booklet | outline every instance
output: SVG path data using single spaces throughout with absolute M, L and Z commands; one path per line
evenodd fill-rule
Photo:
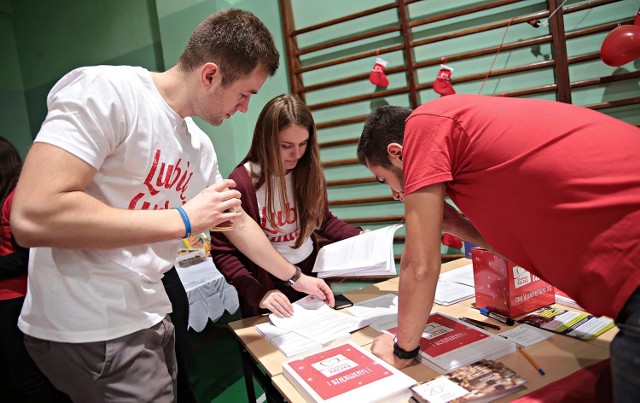
M 504 338 L 444 314 L 435 312 L 431 314 L 421 337 L 419 357 L 420 361 L 442 374 L 448 373 L 482 359 L 498 359 L 516 351 L 516 344 Z M 384 331 L 397 335 L 397 326 Z
M 415 380 L 356 344 L 348 341 L 348 343 L 326 349 L 317 353 L 283 363 L 283 374 L 304 397 L 307 402 L 389 402 L 405 400 L 411 395 L 410 388 L 416 384 Z
M 590 340 L 598 336 L 608 330 L 614 327 L 614 320 L 604 317 L 599 318 L 584 312 L 576 312 L 548 306 L 539 309 L 518 320 L 518 322 L 527 324 L 553 332 L 584 340 Z
M 440 403 L 457 402 L 488 402 L 523 389 L 526 380 L 500 362 L 489 360 L 481 360 L 459 369 L 449 374 L 438 377 L 430 381 L 422 383 L 412 388 L 412 396 L 419 402 Z
M 324 278 L 338 276 L 358 276 L 397 275 L 393 250 L 393 237 L 395 232 L 404 225 L 395 224 L 356 236 L 324 246 L 319 251 L 312 271 L 317 274 L 319 278 Z

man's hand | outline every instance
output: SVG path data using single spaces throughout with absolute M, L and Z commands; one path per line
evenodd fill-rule
M 385 333 L 375 338 L 372 343 L 371 352 L 376 356 L 388 363 L 399 369 L 407 367 L 413 363 L 414 359 L 401 359 L 393 354 L 393 336 Z
M 265 309 L 267 309 L 279 317 L 289 317 L 293 315 L 293 308 L 287 296 L 278 290 L 269 290 L 264 296 L 260 302 L 259 307 Z
M 313 295 L 325 301 L 330 307 L 334 307 L 335 303 L 334 295 L 330 287 L 326 284 L 324 280 L 302 274 L 300 278 L 291 286 L 296 290 L 311 295 Z
M 227 179 L 208 187 L 202 191 L 183 206 L 191 222 L 192 228 L 192 233 L 200 233 L 218 225 L 226 221 L 232 222 L 244 212 L 241 207 L 240 192 L 234 189 L 236 184 L 233 180 Z

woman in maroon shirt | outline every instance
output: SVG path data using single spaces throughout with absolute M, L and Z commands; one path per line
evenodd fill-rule
M 289 262 L 298 266 L 304 274 L 311 274 L 319 246 L 315 234 L 319 234 L 330 241 L 337 241 L 359 234 L 362 230 L 335 217 L 328 208 L 326 187 L 319 156 L 315 125 L 309 108 L 299 99 L 292 95 L 281 95 L 267 102 L 258 119 L 251 147 L 247 155 L 229 177 L 236 182 L 236 190 L 241 192 L 242 207 L 261 227 L 274 246 Z M 246 317 L 268 312 L 284 315 L 283 306 L 304 296 L 252 262 L 232 245 L 222 232 L 212 232 L 212 255 L 217 268 L 238 291 L 242 315 Z

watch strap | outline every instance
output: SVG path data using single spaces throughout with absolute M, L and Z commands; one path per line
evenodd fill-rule
M 397 336 L 394 337 L 393 351 L 394 355 L 399 358 L 404 359 L 413 359 L 417 357 L 419 353 L 420 349 L 420 345 L 417 346 L 414 350 L 408 351 L 405 350 L 399 347 L 397 341 Z
M 285 281 L 284 284 L 287 286 L 293 286 L 297 280 L 301 277 L 301 270 L 298 266 L 294 265 L 294 266 L 296 270 L 292 277 Z

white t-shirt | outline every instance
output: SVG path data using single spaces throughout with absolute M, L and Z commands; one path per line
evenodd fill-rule
M 35 141 L 48 143 L 64 149 L 97 169 L 97 173 L 86 188 L 86 193 L 110 206 L 126 209 L 166 209 L 180 206 L 207 186 L 222 179 L 218 171 L 217 158 L 209 138 L 190 118 L 182 119 L 162 98 L 145 68 L 126 66 L 98 66 L 76 69 L 64 76 L 52 89 L 47 99 L 48 113 Z M 64 342 L 89 342 L 113 339 L 158 324 L 172 309 L 161 280 L 163 274 L 174 264 L 180 240 L 175 240 L 115 249 L 94 249 L 32 248 L 30 254 L 28 292 L 19 322 L 20 329 L 26 334 L 43 339 Z
M 296 264 L 307 258 L 313 252 L 313 244 L 311 238 L 307 237 L 299 248 L 295 249 L 293 247 L 300 234 L 298 215 L 295 202 L 295 196 L 293 191 L 292 176 L 291 172 L 285 175 L 285 183 L 287 194 L 288 205 L 282 206 L 280 199 L 279 181 L 272 177 L 271 188 L 277 190 L 274 196 L 274 206 L 276 221 L 276 227 L 274 228 L 267 218 L 266 209 L 266 188 L 263 186 L 256 190 L 256 196 L 259 209 L 260 222 L 260 226 L 276 251 L 278 251 L 289 263 Z M 259 174 L 261 168 L 258 164 L 247 162 L 244 167 L 251 171 L 255 174 Z

